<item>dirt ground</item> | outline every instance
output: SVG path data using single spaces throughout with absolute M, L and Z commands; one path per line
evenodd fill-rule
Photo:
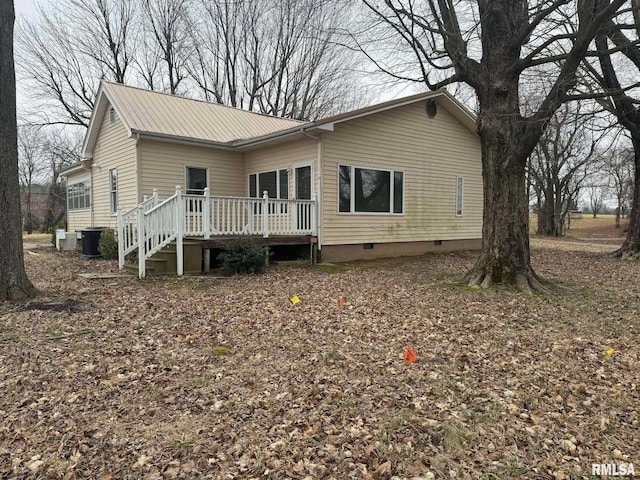
M 43 295 L 28 304 L 0 304 L 0 478 L 160 479 L 164 478 L 271 479 L 591 478 L 592 464 L 632 464 L 640 472 L 640 368 L 640 286 L 638 262 L 615 260 L 576 242 L 534 242 L 532 260 L 538 273 L 562 286 L 552 296 L 529 296 L 497 290 L 479 291 L 455 284 L 456 277 L 472 265 L 475 254 L 465 253 L 336 266 L 294 267 L 274 266 L 264 275 L 217 279 L 209 277 L 85 279 L 79 273 L 117 272 L 116 264 L 41 248 L 25 255 L 28 273 Z M 403 359 L 406 347 L 412 347 L 420 359 L 408 366 Z M 302 301 L 292 306 L 294 294 Z

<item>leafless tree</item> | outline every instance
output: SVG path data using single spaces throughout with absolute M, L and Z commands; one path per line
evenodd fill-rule
M 41 127 L 26 126 L 18 128 L 18 170 L 22 201 L 23 211 L 22 210 L 24 230 L 30 234 L 38 227 L 41 222 L 37 221 L 34 217 L 32 205 L 32 191 L 35 184 L 42 184 L 43 174 L 46 168 L 46 165 L 42 156 L 41 131 Z
M 147 61 L 147 65 L 153 65 L 153 69 L 147 68 L 145 72 L 148 76 L 148 84 L 156 88 L 161 84 L 163 89 L 167 90 L 172 94 L 177 93 L 178 87 L 187 75 L 186 60 L 191 54 L 189 27 L 190 23 L 190 0 L 141 0 L 145 14 L 145 27 L 150 40 L 151 52 L 155 51 L 158 62 L 153 60 L 153 54 Z M 161 73 L 160 80 L 153 77 L 152 73 Z
M 82 136 L 76 132 L 65 132 L 50 130 L 46 132 L 43 144 L 43 153 L 48 165 L 48 184 L 49 188 L 45 212 L 41 230 L 45 233 L 50 228 L 62 221 L 66 212 L 66 195 L 65 186 L 60 180 L 60 172 L 69 165 L 76 163 L 82 160 L 80 154 L 82 142 Z
M 629 149 L 620 149 L 611 152 L 602 159 L 603 167 L 609 178 L 609 188 L 616 201 L 616 212 L 615 227 L 620 229 L 620 222 L 621 216 L 629 205 L 625 203 L 629 197 L 633 187 L 634 166 L 633 159 L 633 150 Z
M 38 20 L 23 20 L 16 33 L 17 51 L 17 62 L 21 78 L 28 84 L 27 94 L 36 109 L 28 113 L 32 122 L 44 125 L 61 124 L 88 126 L 100 79 L 104 78 L 121 83 L 127 81 L 134 58 L 136 30 L 135 11 L 135 0 L 63 0 L 40 5 Z
M 633 181 L 633 198 L 627 235 L 623 244 L 613 255 L 624 258 L 640 258 L 640 110 L 638 106 L 640 100 L 633 88 L 638 86 L 637 76 L 640 71 L 640 0 L 631 0 L 632 8 L 626 17 L 619 21 L 610 20 L 606 23 L 601 34 L 596 37 L 599 71 L 592 65 L 587 62 L 587 68 L 605 90 L 607 97 L 601 101 L 602 105 L 614 114 L 621 126 L 625 128 L 631 140 L 633 151 L 634 174 Z M 620 80 L 621 74 L 626 68 L 616 68 L 614 64 L 623 60 L 627 60 L 628 68 L 634 72 Z
M 605 206 L 605 202 L 609 196 L 609 191 L 608 187 L 606 183 L 606 179 L 603 178 L 601 183 L 593 184 L 590 185 L 586 188 L 588 197 L 590 210 L 593 218 L 597 218 L 598 214 L 602 213 L 603 209 Z
M 363 1 L 378 23 L 372 27 L 376 36 L 388 43 L 392 36 L 404 47 L 416 68 L 398 73 L 377 58 L 372 46 L 360 43 L 362 50 L 383 69 L 399 77 L 408 78 L 410 73 L 418 71 L 414 78 L 434 90 L 455 82 L 464 82 L 476 91 L 478 103 L 477 130 L 481 141 L 484 189 L 484 212 L 482 250 L 476 263 L 466 275 L 467 284 L 488 287 L 495 283 L 511 284 L 524 291 L 549 291 L 531 267 L 528 225 L 528 203 L 525 181 L 526 162 L 556 110 L 571 97 L 577 82 L 576 72 L 600 27 L 616 15 L 626 0 L 601 1 L 597 0 L 571 1 L 480 0 L 476 3 L 422 0 L 386 0 L 379 2 Z M 532 69 L 545 71 L 542 100 L 528 116 L 522 113 L 521 87 Z
M 200 0 L 199 7 L 202 13 L 192 29 L 194 36 L 194 55 L 189 63 L 189 73 L 206 98 L 217 102 L 277 116 L 300 119 L 311 119 L 342 111 L 360 104 L 368 98 L 354 84 L 356 58 L 353 52 L 338 44 L 337 30 L 346 17 L 345 7 L 339 2 L 300 0 L 248 0 L 241 2 L 229 2 L 222 0 L 208 1 Z
M 0 291 L 0 301 L 26 298 L 34 295 L 35 291 L 25 272 L 22 236 L 22 223 L 20 207 L 20 196 L 18 176 L 17 126 L 16 111 L 16 86 L 14 64 L 13 36 L 15 15 L 12 0 L 0 0 L 0 193 L 0 211 L 2 211 L 2 220 L 0 224 Z
M 529 159 L 528 171 L 537 199 L 538 220 L 537 233 L 541 235 L 563 236 L 566 218 L 570 209 L 577 204 L 580 191 L 585 182 L 596 168 L 596 161 L 598 157 L 597 140 L 593 132 L 585 127 L 585 116 L 581 103 L 567 103 L 561 107 L 551 119 Z

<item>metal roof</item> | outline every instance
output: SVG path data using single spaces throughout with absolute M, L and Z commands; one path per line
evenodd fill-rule
M 302 125 L 304 122 L 270 116 L 213 103 L 143 89 L 110 82 L 102 81 L 96 104 L 91 121 L 89 131 L 95 122 L 99 124 L 104 115 L 106 108 L 105 98 L 115 109 L 130 135 L 136 133 L 149 133 L 162 136 L 201 140 L 206 142 L 223 144 L 238 140 L 260 136 Z M 91 153 L 97 137 L 97 132 L 89 132 L 85 144 L 85 153 Z
M 130 136 L 137 134 L 148 137 L 200 144 L 229 149 L 245 148 L 275 141 L 281 141 L 291 136 L 303 135 L 303 131 L 332 130 L 335 123 L 340 123 L 393 108 L 432 98 L 443 106 L 468 128 L 475 132 L 475 116 L 444 89 L 423 93 L 378 104 L 311 122 L 305 122 L 275 117 L 199 100 L 156 92 L 106 81 L 102 81 L 83 148 L 83 157 L 91 158 L 102 120 L 109 105 L 113 106 Z

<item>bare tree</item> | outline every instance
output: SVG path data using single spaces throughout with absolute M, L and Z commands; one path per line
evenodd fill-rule
M 585 115 L 580 103 L 569 103 L 562 106 L 551 119 L 548 126 L 529 158 L 528 171 L 537 199 L 538 220 L 537 233 L 541 235 L 564 236 L 566 218 L 570 208 L 577 204 L 580 191 L 585 182 L 596 167 L 597 151 L 597 142 L 592 132 L 584 127 Z
M 636 75 L 640 70 L 640 47 L 638 43 L 640 36 L 640 0 L 632 0 L 632 9 L 625 21 L 615 22 L 611 20 L 607 22 L 603 31 L 596 39 L 600 72 L 587 63 L 587 67 L 596 78 L 604 89 L 608 97 L 600 102 L 615 115 L 619 122 L 627 131 L 631 140 L 633 151 L 634 174 L 633 181 L 633 198 L 627 235 L 623 244 L 613 255 L 624 258 L 640 258 L 640 110 L 637 106 L 639 99 L 633 94 L 631 89 L 637 85 Z M 635 74 L 627 84 L 623 85 L 619 77 L 619 69 L 614 68 L 614 57 L 620 60 L 623 55 L 629 61 L 629 67 L 635 70 Z M 620 53 L 612 54 L 612 44 Z
M 82 136 L 72 132 L 48 131 L 43 141 L 43 154 L 48 164 L 48 173 L 49 177 L 48 184 L 49 188 L 46 205 L 45 213 L 41 229 L 44 233 L 50 228 L 62 221 L 66 212 L 66 195 L 65 186 L 60 180 L 60 172 L 69 165 L 76 163 L 82 160 L 80 155 L 82 140 Z
M 597 218 L 598 214 L 602 213 L 603 209 L 605 205 L 605 202 L 609 195 L 608 186 L 604 183 L 588 185 L 587 189 L 587 193 L 589 201 L 589 205 L 591 213 L 593 218 Z
M 8 300 L 23 299 L 34 295 L 35 291 L 26 274 L 24 263 L 18 168 L 16 101 L 16 88 L 13 45 L 14 9 L 12 0 L 0 0 L 0 193 L 0 209 L 3 219 L 0 223 L 0 291 L 0 300 Z
M 23 209 L 22 213 L 23 217 L 24 230 L 29 234 L 33 233 L 33 230 L 37 228 L 41 222 L 35 220 L 32 205 L 32 191 L 36 183 L 42 183 L 43 175 L 46 166 L 42 156 L 41 131 L 41 127 L 26 126 L 18 128 L 18 166 L 19 180 L 21 191 Z
M 627 207 L 626 203 L 633 186 L 634 167 L 633 162 L 633 151 L 628 149 L 622 149 L 611 152 L 603 158 L 603 170 L 607 173 L 609 181 L 609 189 L 616 201 L 616 211 L 615 228 L 620 228 L 620 224 L 621 216 Z
M 406 0 L 385 0 L 379 3 L 363 0 L 378 22 L 377 35 L 388 41 L 391 32 L 406 47 L 419 74 L 415 78 L 434 90 L 455 82 L 464 82 L 476 91 L 478 103 L 477 130 L 481 141 L 484 190 L 484 211 L 482 248 L 479 258 L 465 278 L 469 285 L 485 287 L 498 283 L 513 285 L 524 291 L 549 291 L 531 267 L 528 225 L 528 205 L 525 181 L 526 162 L 556 110 L 570 97 L 577 82 L 576 72 L 600 27 L 620 10 L 626 0 L 571 2 L 567 1 L 481 0 L 476 3 L 461 2 Z M 530 115 L 522 115 L 521 85 L 533 68 L 546 70 L 547 83 L 540 103 Z M 365 45 L 362 50 L 375 61 L 375 54 Z M 379 67 L 395 74 L 381 62 L 377 62 Z M 399 77 L 408 78 L 406 72 L 400 72 Z
M 162 88 L 167 90 L 172 94 L 177 93 L 178 87 L 187 75 L 186 60 L 190 55 L 189 14 L 190 0 L 142 0 L 143 7 L 145 14 L 145 23 L 147 31 L 152 41 L 148 43 L 157 52 L 156 57 L 161 62 L 153 62 L 153 55 L 147 61 L 147 67 L 145 72 L 148 76 L 147 82 L 150 86 L 158 88 L 162 82 Z M 152 72 L 156 74 L 161 73 L 160 79 L 154 78 Z M 162 63 L 163 69 L 158 65 Z M 153 68 L 149 69 L 150 64 Z
M 361 104 L 366 98 L 361 89 L 356 91 L 355 54 L 338 43 L 337 30 L 348 16 L 341 2 L 298 0 L 248 0 L 241 2 L 229 2 L 222 0 L 208 1 L 200 0 L 199 6 L 201 13 L 192 28 L 195 54 L 188 63 L 190 74 L 206 98 L 217 102 L 281 117 L 304 119 L 316 118 L 341 111 Z
M 134 58 L 135 18 L 134 0 L 64 0 L 39 7 L 39 20 L 24 20 L 16 32 L 17 52 L 17 62 L 20 75 L 29 85 L 27 95 L 38 108 L 28 113 L 32 122 L 44 125 L 61 124 L 88 126 L 100 79 L 104 78 L 121 83 L 126 81 Z

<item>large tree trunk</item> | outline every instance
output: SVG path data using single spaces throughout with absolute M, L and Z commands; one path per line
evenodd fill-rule
M 640 140 L 639 135 L 632 135 L 632 142 L 634 150 L 634 166 L 635 164 L 633 201 L 629 218 L 630 220 L 626 238 L 621 248 L 611 254 L 624 259 L 640 259 Z
M 522 122 L 508 118 L 520 116 L 512 110 L 510 115 L 486 115 L 480 114 L 478 122 L 482 149 L 484 200 L 482 250 L 476 263 L 466 275 L 465 280 L 469 285 L 486 288 L 495 284 L 513 286 L 524 292 L 540 292 L 547 291 L 531 267 L 528 224 L 528 199 L 526 194 L 525 175 L 526 160 L 528 155 L 527 146 L 536 142 L 523 142 Z M 517 88 L 511 91 L 517 95 Z
M 489 150 L 483 145 L 484 208 L 482 250 L 474 267 L 466 274 L 465 279 L 469 285 L 486 288 L 496 284 L 512 285 L 525 292 L 541 292 L 546 290 L 533 270 L 530 260 L 529 236 L 527 219 L 528 207 L 524 182 L 524 162 L 514 158 L 506 160 L 505 155 L 493 150 Z
M 21 208 L 18 174 L 17 127 L 16 112 L 16 90 L 13 51 L 13 36 L 14 12 L 12 0 L 0 0 L 0 209 L 3 218 L 0 224 L 0 300 L 22 299 L 34 295 L 35 291 L 25 272 L 23 254 Z

